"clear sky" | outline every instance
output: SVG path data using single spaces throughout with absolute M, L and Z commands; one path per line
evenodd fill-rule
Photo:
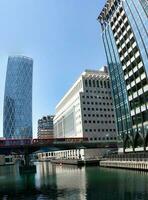
M 97 19 L 98 16 L 103 7 L 105 0 L 0 0 L 0 79 L 0 138 L 3 134 L 3 109 L 4 89 L 6 72 L 7 60 L 8 56 L 18 54 L 25 55 L 33 58 L 34 62 L 33 85 L 33 120 L 34 136 L 36 136 L 37 126 L 37 120 L 44 115 L 50 114 L 54 114 L 55 110 L 55 107 L 59 101 L 79 76 L 85 69 L 96 69 L 101 67 L 106 64 L 106 60 L 101 35 L 101 29 Z

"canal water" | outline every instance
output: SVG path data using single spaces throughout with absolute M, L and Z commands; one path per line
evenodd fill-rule
M 0 200 L 53 200 L 148 200 L 148 173 L 142 172 L 132 171 L 117 169 L 111 169 L 95 167 L 84 167 L 80 168 L 72 166 L 66 166 L 52 165 L 48 162 L 41 162 L 36 164 L 37 170 L 36 174 L 30 174 L 20 175 L 19 172 L 18 166 L 0 166 Z

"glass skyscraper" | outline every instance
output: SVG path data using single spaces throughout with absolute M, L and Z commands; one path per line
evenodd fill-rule
M 103 9 L 98 18 L 102 28 L 102 36 L 103 40 L 108 63 L 112 86 L 112 90 L 114 98 L 114 102 L 116 113 L 116 117 L 117 127 L 119 138 L 122 142 L 122 146 L 125 151 L 129 148 L 135 151 L 139 149 L 140 150 L 146 150 L 148 147 L 148 0 L 108 0 L 107 1 Z
M 3 134 L 5 138 L 20 139 L 28 138 L 32 138 L 32 84 L 33 64 L 33 60 L 30 58 L 22 56 L 10 56 L 8 59 L 7 72 L 6 77 L 5 88 L 4 103 L 3 124 Z

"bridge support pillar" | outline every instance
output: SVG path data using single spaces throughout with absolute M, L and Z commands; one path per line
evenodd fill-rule
M 28 152 L 28 149 L 26 149 L 24 153 L 24 162 L 22 163 L 21 164 L 19 167 L 20 174 L 27 173 L 36 173 L 36 165 L 33 165 L 30 160 L 30 156 Z

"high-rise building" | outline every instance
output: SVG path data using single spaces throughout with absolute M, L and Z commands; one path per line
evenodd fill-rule
M 123 145 L 123 150 L 145 150 L 148 146 L 148 0 L 108 0 L 107 1 L 103 9 L 98 18 L 101 24 L 102 30 L 102 36 L 105 48 L 108 64 L 111 81 L 112 89 L 114 100 L 116 115 L 116 119 L 119 138 L 121 138 Z
M 32 138 L 32 84 L 33 64 L 33 60 L 30 58 L 22 56 L 10 56 L 8 59 L 7 72 L 6 77 L 5 88 L 4 103 L 3 124 L 3 134 L 5 138 L 21 139 L 24 138 Z
M 104 71 L 94 70 L 87 70 L 81 74 L 81 75 L 78 79 L 62 99 L 56 107 L 56 113 L 54 119 L 54 136 L 57 138 L 65 138 L 63 137 L 69 138 L 82 137 L 87 138 L 91 141 L 95 142 L 96 141 L 104 142 L 105 141 L 116 141 L 116 130 L 115 125 L 113 104 L 112 99 L 108 73 L 106 67 Z
M 53 133 L 54 135 L 53 130 L 53 120 L 54 116 L 53 115 L 49 115 L 47 116 L 43 116 L 41 120 L 40 118 L 38 121 L 38 138 L 41 139 L 48 139 L 53 138 Z

